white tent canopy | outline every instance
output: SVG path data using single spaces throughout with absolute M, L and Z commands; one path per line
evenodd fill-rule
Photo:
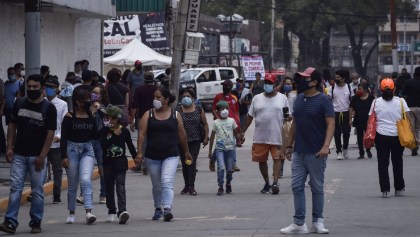
M 121 65 L 121 66 L 128 65 L 133 65 L 136 60 L 140 60 L 144 66 L 165 65 L 170 65 L 172 61 L 172 57 L 169 57 L 158 53 L 144 44 L 138 39 L 133 39 L 132 41 L 119 51 L 113 55 L 103 59 L 104 64 Z

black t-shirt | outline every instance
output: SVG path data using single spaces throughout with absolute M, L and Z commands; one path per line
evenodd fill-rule
M 252 100 L 252 94 L 248 93 L 249 94 L 245 95 L 242 104 L 240 99 L 242 95 L 242 92 L 239 93 L 239 92 L 235 90 L 231 92 L 238 98 L 239 104 L 239 114 L 240 116 L 247 115 L 249 110 L 248 105 L 244 102 L 248 102 Z
M 100 140 L 101 146 L 103 150 L 103 165 L 105 166 L 112 167 L 115 171 L 128 170 L 128 161 L 126 155 L 126 144 L 132 157 L 136 157 L 136 150 L 132 141 L 130 131 L 126 128 L 122 128 L 122 133 L 119 135 L 117 135 L 107 127 L 104 127 L 100 132 Z
M 65 116 L 62 125 L 60 145 L 62 158 L 67 157 L 67 142 L 70 141 L 76 143 L 85 143 L 95 139 L 95 135 L 97 132 L 96 125 L 95 121 L 93 117 L 83 118 L 78 118 L 73 115 L 73 117 Z
M 42 103 L 48 103 L 50 102 L 33 103 L 26 101 L 20 104 L 17 100 L 14 104 L 10 122 L 16 124 L 17 131 L 16 140 L 14 147 L 14 153 L 24 156 L 36 156 L 40 155 L 42 149 L 47 135 L 47 130 L 56 130 L 57 124 L 57 112 L 55 106 L 49 103 L 45 118 L 43 118 L 42 111 Z
M 364 100 L 363 100 L 358 96 L 353 96 L 349 106 L 354 109 L 355 113 L 355 114 L 353 122 L 353 126 L 356 127 L 366 128 L 369 116 L 369 112 L 371 107 L 371 105 L 375 97 L 370 94 L 369 94 L 368 98 Z
M 157 88 L 158 87 L 154 85 L 150 85 L 146 84 L 147 85 L 139 86 L 137 87 L 134 93 L 132 108 L 137 109 L 138 109 L 138 114 L 139 118 L 141 118 L 145 112 L 153 108 L 154 92 L 155 92 Z
M 420 78 L 414 78 L 414 79 L 407 81 L 403 88 L 401 95 L 406 96 L 407 107 L 420 107 Z
M 129 89 L 123 84 L 119 82 L 117 83 L 110 83 L 106 88 L 108 93 L 109 99 L 110 104 L 115 105 L 125 105 L 126 103 L 126 94 L 129 93 Z
M 92 85 L 88 84 L 83 84 L 78 86 L 73 90 L 78 90 L 83 89 L 88 91 L 91 92 L 94 88 Z

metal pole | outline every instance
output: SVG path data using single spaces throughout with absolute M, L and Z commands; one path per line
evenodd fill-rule
M 270 44 L 271 42 L 270 48 L 272 49 L 270 49 L 271 67 L 274 67 L 274 40 L 275 18 L 275 0 L 272 0 L 271 25 L 271 35 Z M 271 70 L 271 68 L 268 69 Z
M 41 5 L 41 0 L 25 0 L 25 59 L 26 77 L 33 74 L 40 74 L 40 47 L 41 49 L 40 39 L 41 33 L 40 35 L 41 25 L 40 17 Z
M 186 30 L 187 13 L 188 11 L 189 1 L 184 0 L 180 2 L 178 13 L 178 17 L 176 19 L 176 23 L 173 42 L 173 51 L 171 69 L 171 74 L 170 87 L 172 91 L 178 100 L 179 88 L 179 83 L 181 71 L 181 66 L 182 58 L 184 50 L 184 46 Z
M 404 69 L 406 66 L 406 48 L 407 50 L 406 45 L 406 18 L 404 15 L 404 27 L 403 42 L 404 46 L 403 57 L 404 58 L 403 61 Z
M 396 22 L 395 11 L 395 4 L 394 0 L 390 0 L 390 8 L 391 28 L 391 37 L 392 49 L 392 53 L 393 71 L 399 72 L 398 71 L 398 61 L 397 42 Z
M 411 67 L 410 70 L 410 74 L 413 75 L 414 69 L 414 54 L 415 40 L 413 35 L 411 38 L 411 43 L 410 58 Z

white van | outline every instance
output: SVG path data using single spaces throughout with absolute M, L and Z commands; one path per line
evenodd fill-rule
M 235 68 L 231 67 L 207 67 L 203 68 L 192 68 L 186 70 L 181 73 L 180 82 L 180 91 L 186 87 L 190 87 L 194 88 L 196 95 L 197 99 L 203 104 L 203 108 L 207 111 L 211 110 L 211 106 L 214 98 L 217 94 L 222 93 L 222 86 L 221 84 L 224 80 L 229 79 L 234 83 L 236 83 L 236 78 L 238 78 L 238 74 Z

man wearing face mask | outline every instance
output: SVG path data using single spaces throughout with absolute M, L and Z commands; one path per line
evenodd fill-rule
M 234 119 L 238 127 L 240 127 L 239 111 L 239 107 L 238 98 L 234 95 L 232 93 L 233 83 L 230 79 L 226 79 L 225 81 L 221 83 L 223 87 L 223 93 L 220 93 L 216 95 L 213 101 L 212 108 L 212 112 L 214 120 L 218 118 L 216 105 L 220 101 L 225 101 L 228 103 L 229 107 L 229 117 Z M 215 170 L 215 160 L 211 159 L 213 160 L 210 160 L 210 170 L 213 171 Z M 236 171 L 241 171 L 240 170 L 237 166 L 235 160 L 235 164 L 234 169 Z M 236 143 L 239 145 L 240 141 Z
M 353 96 L 350 105 L 350 114 L 354 114 L 353 125 L 355 127 L 357 135 L 357 142 L 359 150 L 359 155 L 358 159 L 365 159 L 364 155 L 365 153 L 363 145 L 363 136 L 366 129 L 369 116 L 369 111 L 372 103 L 375 98 L 370 93 L 368 85 L 364 83 L 360 83 L 356 90 L 356 96 Z M 370 149 L 366 149 L 366 151 L 368 158 L 372 158 L 372 154 Z M 350 122 L 351 124 L 351 119 Z
M 351 90 L 355 93 L 360 82 L 360 78 L 358 74 L 356 73 L 352 73 L 351 78 L 352 82 L 350 84 Z
M 8 79 L 5 83 L 5 105 L 4 112 L 6 123 L 6 125 L 8 125 L 13 108 L 13 105 L 15 100 L 18 95 L 19 89 L 22 82 L 22 81 L 17 80 L 15 70 L 13 67 L 11 67 L 7 69 L 7 75 Z
M 43 98 L 44 80 L 42 76 L 34 74 L 28 77 L 26 81 L 27 93 L 28 97 L 17 100 L 14 105 L 7 135 L 7 149 L 6 158 L 8 162 L 12 162 L 11 167 L 11 184 L 8 207 L 5 216 L 5 220 L 0 226 L 0 231 L 8 233 L 14 233 L 19 224 L 17 219 L 22 192 L 24 187 L 25 178 L 29 172 L 33 194 L 32 199 L 30 213 L 31 220 L 28 225 L 32 228 L 31 233 L 40 233 L 44 209 L 44 191 L 43 187 L 45 176 L 45 159 L 52 144 L 57 124 L 57 111 L 54 105 Z
M 274 85 L 276 81 L 275 77 L 270 74 L 266 74 L 264 82 L 264 92 L 255 96 L 252 101 L 250 107 L 244 127 L 242 137 L 250 125 L 253 119 L 255 119 L 255 127 L 253 139 L 252 154 L 252 161 L 259 163 L 259 168 L 265 182 L 263 189 L 259 192 L 264 193 L 269 193 L 271 189 L 272 194 L 278 194 L 280 189 L 278 184 L 280 165 L 280 154 L 282 142 L 282 137 L 281 130 L 285 116 L 284 115 L 284 109 L 289 107 L 286 96 L 274 90 Z M 269 154 L 270 152 L 273 160 L 273 182 L 270 186 L 268 171 L 268 165 L 267 163 Z
M 346 70 L 337 70 L 335 77 L 335 85 L 331 86 L 328 90 L 328 95 L 332 100 L 334 108 L 335 114 L 335 131 L 334 138 L 336 147 L 337 159 L 342 160 L 344 155 L 345 160 L 349 158 L 348 152 L 348 148 L 351 128 L 349 125 L 351 120 L 349 110 L 351 98 L 354 94 L 354 93 L 351 89 L 350 85 L 346 84 L 345 82 L 347 74 Z M 341 137 L 343 134 L 343 144 L 341 138 Z
M 66 102 L 58 98 L 57 95 L 59 86 L 59 82 L 57 76 L 49 76 L 45 84 L 45 91 L 47 99 L 54 105 L 57 111 L 57 128 L 54 134 L 53 142 L 47 156 L 52 166 L 54 184 L 53 189 L 53 203 L 57 204 L 61 202 L 61 189 L 62 177 L 61 152 L 60 147 L 61 129 L 61 125 L 63 121 L 64 117 L 68 111 L 68 107 Z
M 140 86 L 144 85 L 144 75 L 142 66 L 142 62 L 140 60 L 136 60 L 134 64 L 135 69 L 128 74 L 127 79 L 128 84 L 131 92 L 134 92 L 138 86 Z
M 241 129 L 243 129 L 248 112 L 248 108 L 251 103 L 252 99 L 252 95 L 249 89 L 245 87 L 244 80 L 241 78 L 237 78 L 236 81 L 236 89 L 232 92 L 239 100 L 239 112 Z
M 300 77 L 297 82 L 299 95 L 297 97 L 294 108 L 292 125 L 288 147 L 286 151 L 286 156 L 290 157 L 293 149 L 292 168 L 292 187 L 295 211 L 293 218 L 293 223 L 287 227 L 280 230 L 281 234 L 304 234 L 308 233 L 308 229 L 305 223 L 306 208 L 305 201 L 305 182 L 309 173 L 312 196 L 312 224 L 311 232 L 325 234 L 329 232 L 324 226 L 323 210 L 324 208 L 324 180 L 327 158 L 329 151 L 329 146 L 333 136 L 335 124 L 333 106 L 330 99 L 323 93 L 319 92 L 321 80 L 321 75 L 315 68 L 309 67 L 303 72 L 298 74 Z M 294 151 L 292 145 L 295 144 Z

